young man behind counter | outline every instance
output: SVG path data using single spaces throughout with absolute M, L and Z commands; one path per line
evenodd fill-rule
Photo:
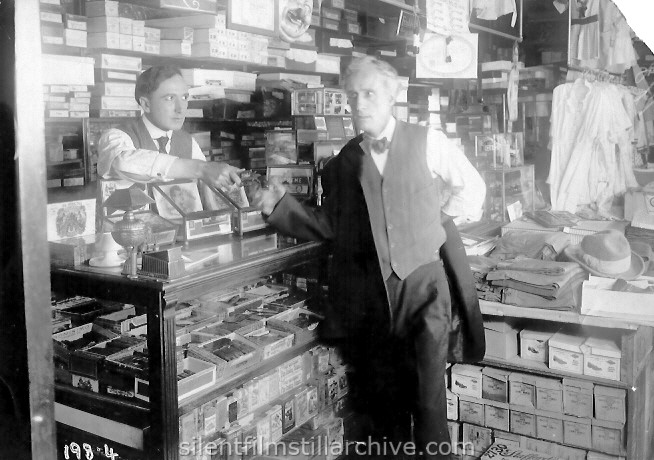
M 135 98 L 143 111 L 143 115 L 119 128 L 110 129 L 104 132 L 99 140 L 98 175 L 105 179 L 120 179 L 138 182 L 164 181 L 178 179 L 200 179 L 219 188 L 227 188 L 234 184 L 240 185 L 239 169 L 225 163 L 217 162 L 207 162 L 198 145 L 191 135 L 182 130 L 188 104 L 188 88 L 179 69 L 172 66 L 153 66 L 139 75 L 136 83 Z
M 330 241 L 333 253 L 330 275 L 329 301 L 321 327 L 321 338 L 335 344 L 354 371 L 350 375 L 350 399 L 356 412 L 367 415 L 369 425 L 364 430 L 382 449 L 385 458 L 400 458 L 389 451 L 413 439 L 420 454 L 415 458 L 450 459 L 451 448 L 447 425 L 444 376 L 448 357 L 455 361 L 475 361 L 483 358 L 485 346 L 482 320 L 473 279 L 460 238 L 448 215 L 464 221 L 480 219 L 486 184 L 461 150 L 441 132 L 397 120 L 391 115 L 398 91 L 397 71 L 386 62 L 368 56 L 353 60 L 342 77 L 355 124 L 363 134 L 353 139 L 325 166 L 322 174 L 324 194 L 323 207 L 315 209 L 302 205 L 287 193 L 284 187 L 271 181 L 269 189 L 259 192 L 258 202 L 271 225 L 288 234 L 306 239 Z M 449 185 L 450 196 L 441 207 L 441 183 Z M 378 452 L 366 452 L 364 431 L 359 453 L 373 458 Z

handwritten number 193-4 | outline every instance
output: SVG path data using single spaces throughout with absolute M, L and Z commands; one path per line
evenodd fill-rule
M 81 449 L 79 444 L 75 442 L 72 442 L 64 446 L 64 456 L 65 460 L 92 460 L 95 458 L 92 446 L 87 443 L 83 443 Z M 104 454 L 104 458 L 111 460 L 115 460 L 118 456 L 118 454 L 114 452 L 113 448 L 110 448 L 104 443 L 104 453 L 98 447 L 98 452 Z

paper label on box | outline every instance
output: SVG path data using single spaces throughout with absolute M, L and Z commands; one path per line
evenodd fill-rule
M 482 390 L 481 385 L 481 378 L 455 374 L 452 374 L 452 392 L 463 395 L 467 395 L 479 398 L 481 397 Z
M 585 355 L 584 375 L 597 377 L 614 380 L 620 380 L 620 359 L 605 357 L 594 355 Z
M 487 399 L 503 402 L 508 402 L 508 387 L 509 383 L 505 381 L 499 380 L 487 375 L 483 375 L 482 378 L 482 398 Z
M 485 404 L 485 425 L 488 427 L 504 430 L 509 430 L 509 410 L 505 408 L 499 407 L 494 406 L 489 404 Z
M 461 421 L 475 424 L 480 425 L 484 425 L 484 405 L 480 403 L 469 401 L 459 400 L 459 416 Z
M 535 436 L 536 432 L 536 415 L 511 409 L 510 413 L 510 422 L 511 430 L 516 433 L 523 435 L 530 436 Z
M 591 426 L 590 421 L 588 418 L 585 423 L 581 423 L 569 420 L 564 421 L 564 441 L 565 443 L 587 448 L 591 448 Z
M 533 385 L 521 382 L 510 382 L 510 397 L 509 399 L 512 404 L 534 408 L 535 406 L 535 388 Z
M 546 340 L 528 339 L 524 338 L 526 339 L 522 339 L 520 350 L 520 355 L 522 358 L 547 363 L 548 359 L 548 346 Z
M 568 414 L 583 417 L 592 417 L 593 399 L 592 393 L 581 392 L 577 389 L 568 387 L 564 387 L 564 410 L 566 414 Z
M 562 391 L 560 390 L 545 388 L 541 388 L 537 387 L 537 407 L 538 409 L 556 412 L 562 412 L 563 404 Z
M 625 397 L 619 397 L 608 395 L 602 395 L 595 393 L 595 416 L 599 419 L 613 421 L 625 421 Z
M 573 352 L 554 348 L 550 346 L 549 351 L 549 367 L 553 369 L 562 370 L 578 374 L 582 374 L 584 369 L 584 357 L 582 353 Z
M 552 417 L 538 415 L 536 418 L 537 422 L 537 436 L 540 438 L 561 442 L 563 439 L 563 429 L 562 420 Z

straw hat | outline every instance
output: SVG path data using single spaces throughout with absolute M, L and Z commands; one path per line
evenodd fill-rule
M 564 252 L 569 259 L 576 262 L 593 275 L 618 279 L 633 280 L 643 274 L 645 267 L 643 259 L 631 249 L 630 245 L 624 234 L 616 230 L 607 230 L 585 236 L 579 245 L 571 245 L 565 248 Z

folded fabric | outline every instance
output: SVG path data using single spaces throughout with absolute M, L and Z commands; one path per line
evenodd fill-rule
M 473 273 L 478 272 L 483 273 L 487 273 L 496 268 L 499 260 L 488 257 L 476 255 L 474 256 L 467 256 L 467 259 Z
M 502 260 L 513 259 L 519 256 L 524 256 L 530 258 L 537 259 L 554 260 L 570 242 L 570 235 L 562 232 L 544 232 L 538 233 L 523 231 L 510 231 L 499 239 L 495 248 L 490 255 L 493 258 Z
M 571 276 L 566 275 L 565 281 L 553 282 L 545 285 L 541 279 L 538 284 L 536 284 L 509 278 L 491 280 L 491 284 L 495 286 L 510 287 L 522 291 L 538 295 L 550 299 L 555 299 L 560 297 L 572 286 L 586 278 L 587 276 L 586 272 L 581 267 L 579 271 L 574 270 Z M 525 272 L 521 274 L 527 275 Z
M 575 311 L 580 307 L 581 301 L 581 279 L 573 289 L 566 291 L 565 295 L 555 299 L 548 299 L 541 296 L 511 288 L 504 288 L 502 291 L 502 303 L 519 306 L 564 311 Z
M 522 271 L 536 274 L 551 275 L 557 275 L 567 273 L 579 267 L 578 263 L 570 262 L 560 262 L 534 259 L 530 258 L 518 257 L 516 259 L 501 261 L 496 264 L 496 268 L 499 270 L 511 270 Z
M 556 274 L 545 274 L 519 270 L 500 269 L 494 270 L 488 273 L 486 279 L 490 281 L 499 280 L 512 280 L 538 286 L 559 286 L 563 285 L 579 273 L 586 273 L 579 265 L 573 263 L 573 267 L 562 273 Z

